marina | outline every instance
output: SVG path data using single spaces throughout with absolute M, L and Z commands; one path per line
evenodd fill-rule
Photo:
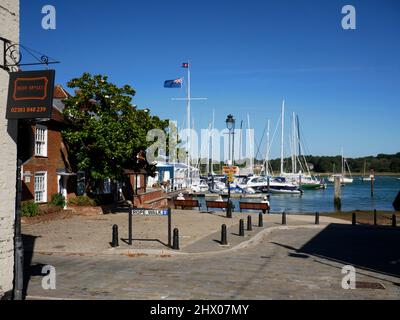
M 400 178 L 384 176 L 377 176 L 375 179 L 375 193 L 373 198 L 371 198 L 370 191 L 370 183 L 363 183 L 361 179 L 355 179 L 353 183 L 342 188 L 342 202 L 343 204 L 342 211 L 369 210 L 393 211 L 392 204 L 400 188 Z M 335 212 L 333 201 L 333 185 L 329 184 L 327 189 L 315 190 L 306 190 L 301 196 L 295 195 L 275 194 L 270 196 L 271 213 L 280 213 L 284 211 L 290 213 L 303 214 L 319 212 L 331 213 Z M 239 208 L 238 201 L 250 201 L 259 202 L 265 194 L 244 195 L 240 194 L 232 194 L 231 197 L 235 208 Z M 192 196 L 199 199 L 200 203 L 204 204 L 206 198 L 215 198 L 219 195 L 207 193 L 205 194 L 192 194 Z M 228 196 L 222 195 L 225 199 Z

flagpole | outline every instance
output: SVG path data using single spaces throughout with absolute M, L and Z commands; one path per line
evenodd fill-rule
M 190 131 L 191 127 L 190 122 L 191 124 L 191 105 L 190 107 L 191 96 L 190 92 L 191 88 L 191 83 L 190 62 L 191 61 L 187 60 L 188 65 L 187 72 L 187 77 L 188 81 L 187 86 L 187 122 L 188 134 L 188 138 L 187 149 L 188 147 L 187 154 L 187 175 L 188 173 L 187 182 L 187 187 L 189 187 L 190 183 L 191 170 L 190 167 L 190 159 L 191 139 L 191 133 Z

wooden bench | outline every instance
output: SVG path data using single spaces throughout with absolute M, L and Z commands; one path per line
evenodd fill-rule
M 209 208 L 228 209 L 228 202 L 226 201 L 206 201 L 207 213 L 209 210 Z M 234 206 L 231 202 L 232 212 L 234 208 Z
M 264 203 L 246 202 L 240 202 L 239 204 L 240 208 L 240 212 L 242 212 L 243 209 L 248 210 L 261 210 L 263 213 L 264 215 L 267 211 L 269 214 L 270 210 L 270 207 L 268 203 Z
M 177 207 L 181 207 L 182 211 L 185 208 L 192 208 L 196 207 L 200 210 L 199 211 L 201 210 L 201 206 L 198 200 L 191 200 L 193 199 L 187 200 L 179 200 L 175 199 L 174 202 L 175 209 L 177 209 Z

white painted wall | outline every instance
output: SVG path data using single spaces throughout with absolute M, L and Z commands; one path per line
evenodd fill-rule
M 9 77 L 7 72 L 0 68 L 0 299 L 6 292 L 10 292 L 13 287 L 14 247 L 13 239 L 14 235 L 15 188 L 16 174 L 16 147 L 17 129 L 15 121 L 7 121 L 5 117 L 7 98 Z M 19 0 L 1 0 L 0 5 L 0 36 L 15 42 L 19 42 Z M 0 61 L 3 62 L 3 48 L 1 45 L 0 52 Z

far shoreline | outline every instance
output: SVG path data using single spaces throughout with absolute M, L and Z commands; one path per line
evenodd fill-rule
M 375 173 L 375 177 L 380 177 L 378 176 L 387 177 L 400 177 L 400 173 L 385 172 L 383 173 Z M 330 176 L 334 174 L 339 174 L 337 173 L 318 173 L 316 172 L 311 174 L 314 175 L 325 177 Z M 351 173 L 352 176 L 357 177 L 363 177 L 364 175 L 363 173 Z M 369 174 L 365 175 L 368 176 L 369 178 Z

